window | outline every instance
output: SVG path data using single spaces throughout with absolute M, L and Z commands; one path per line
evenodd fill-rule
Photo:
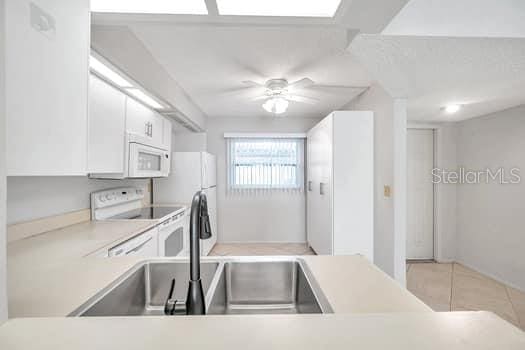
M 228 189 L 232 191 L 253 190 L 268 190 L 303 191 L 304 187 L 304 139 L 296 138 L 228 138 Z

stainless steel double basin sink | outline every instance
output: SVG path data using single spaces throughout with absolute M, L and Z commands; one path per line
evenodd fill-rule
M 299 258 L 250 258 L 246 257 L 214 260 L 208 259 L 201 261 L 201 278 L 205 295 L 207 315 L 242 314 L 288 314 L 329 313 L 333 312 L 325 296 L 304 261 Z M 141 263 L 130 270 L 73 312 L 70 316 L 133 316 L 164 315 L 164 304 L 168 296 L 172 279 L 176 279 L 174 298 L 182 305 L 185 301 L 189 276 L 189 262 L 180 260 L 152 260 Z

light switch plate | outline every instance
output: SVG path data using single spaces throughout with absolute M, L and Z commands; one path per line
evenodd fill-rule
M 35 30 L 49 38 L 54 38 L 56 31 L 56 26 L 55 19 L 51 15 L 47 13 L 42 9 L 33 3 L 30 3 L 30 17 L 31 25 Z
M 388 197 L 387 198 L 391 197 L 391 187 L 387 185 L 385 185 L 384 188 L 384 197 Z

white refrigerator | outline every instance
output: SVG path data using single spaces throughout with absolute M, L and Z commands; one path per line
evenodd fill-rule
M 154 179 L 153 186 L 153 198 L 155 203 L 178 203 L 191 205 L 192 199 L 197 191 L 202 191 L 206 194 L 208 205 L 208 209 L 212 231 L 212 238 L 205 240 L 201 240 L 201 254 L 207 256 L 217 241 L 217 207 L 216 184 L 216 156 L 205 152 L 173 152 L 171 159 L 171 169 L 169 177 L 165 178 Z

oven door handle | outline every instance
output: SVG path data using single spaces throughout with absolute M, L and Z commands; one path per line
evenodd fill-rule
M 142 248 L 154 238 L 151 235 L 147 240 L 142 243 L 134 248 L 126 252 L 125 255 L 130 255 L 128 254 L 132 253 L 136 252 Z

